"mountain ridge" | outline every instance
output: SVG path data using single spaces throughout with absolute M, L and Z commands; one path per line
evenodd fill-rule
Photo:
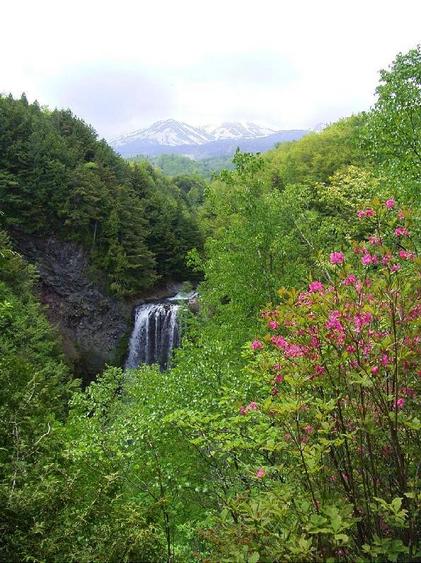
M 224 156 L 233 154 L 238 147 L 242 150 L 247 150 L 251 152 L 260 152 L 272 148 L 276 143 L 300 139 L 310 130 L 299 129 L 278 131 L 250 122 L 224 122 L 218 125 L 207 125 L 199 127 L 195 127 L 184 122 L 173 119 L 168 119 L 155 122 L 150 127 L 136 130 L 116 138 L 110 141 L 111 146 L 123 156 L 128 157 L 139 155 L 154 156 L 162 154 L 180 154 L 196 159 L 200 159 L 215 156 Z

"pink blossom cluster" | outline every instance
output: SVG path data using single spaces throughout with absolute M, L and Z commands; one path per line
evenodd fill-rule
M 396 227 L 394 232 L 397 237 L 409 237 L 410 235 L 410 234 L 407 228 L 403 226 L 399 226 L 397 227 Z
M 360 333 L 364 327 L 365 326 L 371 323 L 373 319 L 373 316 L 371 312 L 364 312 L 360 313 L 357 313 L 354 317 L 354 322 L 355 332 Z
M 342 345 L 345 341 L 345 331 L 343 326 L 340 320 L 341 315 L 340 311 L 335 310 L 330 312 L 328 320 L 325 324 L 326 328 L 330 331 L 328 337 L 338 345 Z
M 378 263 L 378 257 L 367 252 L 362 256 L 361 261 L 361 262 L 364 266 L 373 265 L 377 265 Z
M 371 245 L 376 246 L 381 246 L 383 241 L 382 240 L 379 236 L 375 235 L 371 235 L 368 240 Z
M 322 282 L 318 281 L 314 281 L 309 284 L 308 291 L 311 293 L 317 293 L 322 292 L 324 288 Z
M 248 404 L 248 405 L 240 407 L 240 414 L 245 415 L 253 411 L 257 411 L 258 409 L 259 408 L 257 403 L 253 401 Z
M 354 274 L 350 274 L 342 281 L 343 285 L 348 286 L 356 284 L 357 278 Z
M 344 263 L 345 257 L 343 253 L 335 251 L 330 254 L 330 263 L 334 265 L 341 265 Z
M 319 364 L 315 364 L 313 370 L 314 368 L 314 376 L 320 376 L 324 374 L 326 370 L 325 367 Z
M 375 212 L 372 208 L 368 208 L 366 209 L 357 211 L 357 215 L 358 219 L 366 218 L 367 217 L 371 217 L 375 216 Z
M 398 398 L 394 403 L 394 407 L 397 409 L 402 409 L 404 407 L 405 403 L 405 399 L 403 398 Z
M 311 298 L 310 292 L 304 291 L 298 295 L 297 301 L 297 305 L 300 306 L 304 306 L 308 307 L 313 305 L 313 302 Z
M 410 387 L 403 387 L 400 389 L 400 393 L 408 397 L 413 398 L 416 396 L 416 390 Z
M 421 316 L 421 303 L 420 303 L 416 305 L 408 312 L 406 319 L 409 320 L 416 320 L 420 318 Z M 418 341 L 419 343 L 419 337 L 417 337 Z
M 327 329 L 332 330 L 343 331 L 344 329 L 339 319 L 340 319 L 341 315 L 341 311 L 335 310 L 330 312 L 328 320 L 325 325 Z
M 272 336 L 271 341 L 277 348 L 281 349 L 286 357 L 293 358 L 300 357 L 304 356 L 306 351 L 305 348 L 297 344 L 288 343 L 284 337 L 280 336 Z
M 265 469 L 262 467 L 260 467 L 256 472 L 256 477 L 257 479 L 261 479 L 265 477 L 266 473 Z
M 254 340 L 251 344 L 251 348 L 254 350 L 256 350 L 263 349 L 263 343 L 259 340 Z
M 278 336 L 273 336 L 271 339 L 272 344 L 281 349 L 283 349 L 287 344 L 287 342 L 283 336 L 277 335 Z
M 404 250 L 400 250 L 399 253 L 399 257 L 404 260 L 414 260 L 415 258 L 415 253 L 410 251 Z

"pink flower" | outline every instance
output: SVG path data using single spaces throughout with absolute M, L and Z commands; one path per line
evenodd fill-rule
M 400 250 L 399 253 L 400 258 L 404 260 L 413 260 L 415 257 L 415 253 L 408 251 L 404 250 Z
M 323 284 L 319 281 L 314 281 L 309 284 L 309 292 L 314 293 L 320 292 L 323 291 Z
M 248 405 L 244 407 L 245 406 L 240 407 L 240 414 L 245 415 L 252 411 L 257 411 L 258 409 L 259 408 L 257 403 L 253 401 L 248 404 Z
M 382 239 L 379 237 L 375 235 L 371 235 L 368 240 L 369 240 L 369 243 L 374 246 L 378 246 L 382 244 Z
M 355 330 L 357 333 L 361 332 L 361 331 L 365 325 L 370 324 L 373 319 L 373 315 L 369 312 L 362 312 L 364 313 L 359 313 L 354 316 L 354 324 Z
M 281 349 L 284 349 L 287 345 L 287 343 L 284 337 L 280 336 L 272 336 L 271 341 L 275 346 Z
M 374 366 L 371 368 L 371 372 L 373 375 L 377 375 L 379 371 L 379 367 L 378 366 Z
M 391 364 L 392 362 L 390 358 L 387 353 L 383 353 L 381 356 L 380 360 L 382 365 L 386 367 L 387 366 Z
M 316 364 L 314 367 L 314 373 L 316 376 L 320 376 L 321 375 L 325 372 L 325 368 L 321 365 L 320 364 Z
M 314 427 L 311 425 L 309 424 L 304 427 L 304 431 L 308 434 L 310 434 L 314 431 Z
M 395 208 L 394 207 L 396 203 L 394 199 L 392 198 L 390 198 L 385 201 L 385 206 L 389 209 Z
M 265 469 L 261 467 L 256 471 L 256 478 L 261 479 L 265 477 L 266 473 Z
M 392 256 L 391 255 L 389 252 L 382 257 L 382 263 L 383 265 L 387 265 L 390 261 Z
M 345 258 L 343 253 L 341 252 L 334 252 L 330 254 L 330 263 L 336 265 L 340 265 L 344 263 Z
M 404 387 L 400 389 L 400 392 L 407 396 L 412 398 L 416 396 L 416 392 L 413 388 L 409 387 Z
M 362 256 L 361 260 L 362 264 L 366 266 L 370 265 L 371 264 L 375 265 L 378 264 L 378 258 L 376 255 L 372 255 L 368 253 L 366 253 Z
M 405 399 L 404 398 L 400 398 L 395 401 L 394 405 L 396 409 L 402 409 L 404 407 L 405 403 Z
M 366 255 L 365 253 L 361 259 L 362 264 L 365 266 L 367 266 L 371 264 L 372 262 L 372 257 L 368 252 Z
M 415 320 L 421 317 L 421 303 L 419 304 L 418 304 L 409 311 L 407 315 L 407 319 L 410 320 Z
M 330 312 L 328 321 L 326 323 L 326 328 L 333 330 L 343 331 L 343 327 L 339 319 L 341 315 L 340 311 L 335 310 L 335 311 Z
M 298 357 L 302 357 L 304 354 L 304 349 L 300 346 L 296 344 L 286 344 L 288 345 L 284 348 L 285 356 L 293 358 Z
M 275 378 L 275 382 L 278 383 L 282 383 L 284 379 L 283 375 L 279 373 L 278 373 Z
M 362 210 L 357 211 L 357 217 L 360 219 L 367 217 L 371 217 L 375 215 L 375 211 L 373 209 L 369 208 L 368 209 Z
M 310 345 L 314 348 L 319 348 L 321 343 L 319 338 L 315 336 L 312 336 L 310 340 Z
M 356 276 L 353 274 L 351 274 L 345 278 L 342 283 L 346 286 L 354 285 L 357 280 Z
M 399 271 L 401 268 L 400 264 L 393 264 L 391 268 L 391 272 L 393 273 Z
M 407 228 L 402 226 L 397 226 L 394 232 L 397 237 L 409 237 L 410 235 L 410 234 Z
M 297 300 L 297 304 L 300 306 L 311 306 L 312 304 L 312 300 L 311 300 L 308 292 L 304 291 L 305 292 L 300 292 L 300 293 Z
M 279 327 L 279 323 L 276 321 L 272 320 L 268 322 L 268 328 L 275 330 Z
M 263 344 L 262 342 L 258 340 L 254 340 L 251 344 L 251 348 L 254 350 L 262 349 L 263 348 Z

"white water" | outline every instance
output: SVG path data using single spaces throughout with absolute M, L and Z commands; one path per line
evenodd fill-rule
M 135 368 L 142 364 L 159 364 L 162 371 L 168 369 L 173 348 L 179 345 L 179 328 L 177 318 L 177 313 L 180 305 L 170 302 L 162 302 L 160 303 L 151 303 L 138 306 L 135 311 L 135 322 L 129 345 L 129 351 L 126 363 L 124 368 Z

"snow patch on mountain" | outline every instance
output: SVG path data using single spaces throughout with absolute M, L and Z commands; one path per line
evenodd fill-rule
M 216 125 L 208 125 L 199 127 L 195 127 L 180 121 L 169 119 L 156 122 L 149 127 L 144 129 L 140 129 L 119 137 L 111 141 L 112 146 L 117 149 L 135 141 L 141 141 L 168 146 L 193 145 L 202 145 L 213 141 L 239 139 L 253 139 L 269 136 L 277 131 L 249 122 L 226 122 Z
M 117 138 L 112 141 L 112 145 L 117 148 L 137 140 L 148 141 L 161 145 L 174 146 L 198 144 L 208 143 L 214 139 L 207 132 L 182 122 L 172 119 L 157 121 L 147 128 L 134 131 L 128 134 Z
M 213 136 L 214 140 L 227 139 L 250 139 L 264 137 L 268 136 L 276 132 L 275 130 L 255 124 L 251 122 L 225 122 L 219 125 L 206 125 L 200 128 Z

